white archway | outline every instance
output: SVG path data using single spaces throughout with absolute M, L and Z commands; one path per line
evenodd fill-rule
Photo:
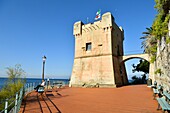
M 131 59 L 138 58 L 146 60 L 149 62 L 150 62 L 149 58 L 150 59 L 148 54 L 133 54 L 131 55 L 119 56 L 119 59 L 120 65 L 126 61 Z M 154 64 L 152 63 L 150 63 L 149 70 L 149 78 L 150 78 L 154 81 L 155 80 L 154 75 Z

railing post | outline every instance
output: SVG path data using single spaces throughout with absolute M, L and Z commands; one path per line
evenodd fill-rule
M 29 82 L 27 85 L 28 93 L 29 91 Z
M 17 109 L 18 99 L 18 92 L 16 93 L 15 104 L 15 112 L 13 113 L 17 113 Z
M 24 88 L 23 87 L 20 89 L 20 93 L 18 95 L 18 99 L 17 106 L 16 109 L 17 107 L 16 113 L 19 111 L 22 101 L 23 97 L 23 92 Z
M 30 83 L 30 92 L 32 88 L 32 83 Z
M 31 85 L 30 87 L 31 84 L 29 82 L 29 91 L 30 93 L 30 89 Z
M 33 83 L 31 83 L 31 92 L 33 88 Z
M 35 87 L 35 82 L 33 82 L 33 91 Z
M 28 83 L 27 83 L 26 88 L 26 90 L 27 94 L 29 89 L 28 88 Z
M 30 87 L 29 90 L 30 88 L 29 92 L 31 92 L 32 86 L 31 88 L 32 84 L 33 83 L 30 83 Z
M 9 112 L 8 111 L 7 109 L 8 107 L 8 99 L 6 99 L 5 104 L 5 113 Z

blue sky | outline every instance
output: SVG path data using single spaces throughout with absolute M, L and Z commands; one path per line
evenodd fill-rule
M 91 0 L 14 0 L 0 0 L 0 66 L 0 76 L 6 76 L 6 67 L 13 66 L 16 64 L 21 64 L 26 73 L 27 77 L 37 77 L 41 78 L 42 70 L 42 56 L 46 55 L 47 58 L 45 70 L 45 77 L 56 78 L 67 78 L 71 75 L 73 62 L 74 58 L 74 47 L 73 24 L 80 20 L 84 23 L 88 22 L 87 21 L 87 17 L 89 18 L 89 22 L 93 23 L 94 21 L 95 15 L 99 8 L 101 10 L 101 14 L 108 12 L 111 12 L 115 18 L 116 23 L 124 28 L 125 33 L 124 48 L 125 54 L 141 53 L 143 49 L 141 49 L 141 40 L 139 39 L 142 35 L 142 33 L 146 28 L 151 26 L 153 21 L 156 14 L 156 10 L 154 8 L 154 0 Z M 131 65 L 139 60 L 128 60 L 126 64 L 128 74 L 131 75 Z

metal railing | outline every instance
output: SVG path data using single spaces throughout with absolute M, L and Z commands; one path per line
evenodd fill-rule
M 26 95 L 30 92 L 34 90 L 34 89 L 37 84 L 35 83 L 26 83 L 24 88 L 25 90 L 25 95 Z
M 29 92 L 33 91 L 36 84 L 34 83 L 27 83 L 23 86 L 25 87 L 23 87 L 14 95 L 9 98 L 5 99 L 5 101 L 1 102 L 1 104 L 5 104 L 5 108 L 1 111 L 0 112 L 1 113 L 18 113 L 20 109 L 21 104 L 24 96 L 28 94 Z
M 41 83 L 26 83 L 16 94 L 6 99 L 2 102 L 0 102 L 0 104 L 4 104 L 5 105 L 4 109 L 0 111 L 0 113 L 18 113 L 20 109 L 21 104 L 24 96 L 28 94 L 32 91 L 34 90 L 35 86 L 36 86 Z M 62 85 L 65 85 L 65 83 L 63 82 L 64 84 Z M 55 82 L 57 81 L 52 81 Z

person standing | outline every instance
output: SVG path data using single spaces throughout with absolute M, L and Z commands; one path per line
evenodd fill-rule
M 49 85 L 50 85 L 50 80 L 48 76 L 47 81 L 47 90 Z

